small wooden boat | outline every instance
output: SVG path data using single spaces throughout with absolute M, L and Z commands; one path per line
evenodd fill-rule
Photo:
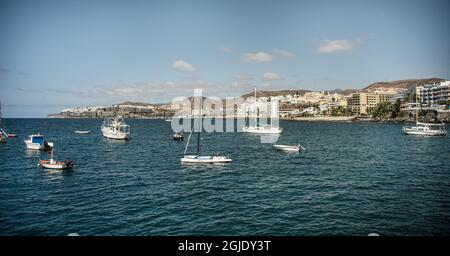
M 305 148 L 300 145 L 293 146 L 291 145 L 282 145 L 277 144 L 273 145 L 274 148 L 282 151 L 291 152 L 297 152 L 306 150 Z
M 50 169 L 55 169 L 59 170 L 68 169 L 72 168 L 74 166 L 73 162 L 69 160 L 61 161 L 56 161 L 52 158 L 49 160 L 39 160 L 39 161 L 38 165 L 43 168 Z
M 78 130 L 76 131 L 75 132 L 75 133 L 80 134 L 88 134 L 92 131 L 82 131 Z

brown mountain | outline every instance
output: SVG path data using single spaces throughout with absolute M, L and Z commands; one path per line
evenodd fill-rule
M 409 90 L 414 90 L 416 86 L 423 85 L 425 84 L 438 82 L 445 81 L 445 79 L 437 78 L 428 78 L 426 79 L 414 79 L 400 80 L 388 82 L 376 82 L 364 88 L 363 90 L 372 90 L 380 88 L 405 88 Z

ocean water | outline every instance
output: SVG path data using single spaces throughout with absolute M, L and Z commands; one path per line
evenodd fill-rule
M 299 154 L 290 154 L 274 150 L 270 144 L 261 144 L 258 135 L 241 133 L 202 133 L 202 151 L 206 154 L 224 153 L 233 158 L 234 163 L 223 165 L 184 165 L 180 163 L 186 141 L 179 143 L 171 139 L 170 123 L 163 120 L 126 120 L 131 126 L 133 138 L 129 141 L 112 141 L 102 137 L 100 131 L 101 119 L 5 119 L 6 129 L 20 136 L 0 145 L 0 235 L 66 235 L 73 232 L 83 235 L 365 235 L 374 232 L 384 235 L 450 235 L 450 137 L 416 137 L 402 134 L 402 124 L 302 122 L 280 121 L 284 131 L 278 142 L 282 144 L 301 143 L 307 150 Z M 49 171 L 37 167 L 38 158 L 47 158 L 47 153 L 28 151 L 23 141 L 27 135 L 40 132 L 56 144 L 55 159 L 73 159 L 77 166 L 71 171 Z M 92 130 L 91 134 L 83 135 L 75 134 L 74 130 Z

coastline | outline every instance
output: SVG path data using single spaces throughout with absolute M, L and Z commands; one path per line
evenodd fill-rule
M 344 122 L 355 121 L 357 117 L 353 116 L 321 116 L 319 117 L 302 117 L 284 118 L 280 118 L 280 120 L 291 121 L 301 121 L 314 122 L 318 121 L 325 122 Z

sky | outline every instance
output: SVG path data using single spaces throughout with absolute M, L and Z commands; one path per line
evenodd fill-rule
M 0 0 L 0 95 L 3 117 L 44 117 L 50 113 L 57 113 L 66 108 L 116 104 L 127 100 L 154 103 L 171 102 L 176 96 L 191 96 L 194 88 L 203 88 L 205 95 L 221 97 L 239 96 L 256 88 L 260 90 L 293 89 L 330 90 L 340 88 L 362 88 L 374 82 L 433 77 L 449 78 L 450 64 L 450 1 L 424 0 L 358 0 L 298 1 L 214 0 L 157 1 L 87 0 Z

